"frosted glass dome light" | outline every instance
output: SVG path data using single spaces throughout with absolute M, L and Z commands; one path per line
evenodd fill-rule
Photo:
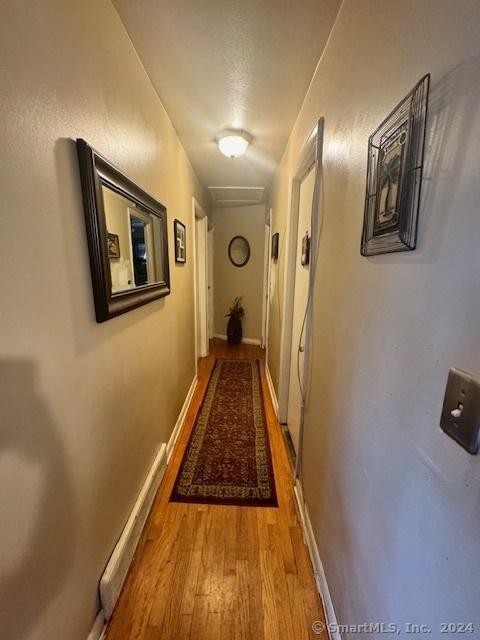
M 242 156 L 246 151 L 251 140 L 251 136 L 244 131 L 229 130 L 219 134 L 217 140 L 219 149 L 221 153 L 230 158 L 234 158 Z

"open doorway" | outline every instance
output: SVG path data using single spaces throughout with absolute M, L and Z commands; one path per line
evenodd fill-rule
M 308 297 L 309 275 L 309 265 L 302 256 L 311 235 L 311 217 L 315 177 L 315 170 L 312 166 L 308 173 L 301 181 L 299 191 L 298 220 L 297 225 L 296 242 L 292 249 L 295 254 L 294 292 L 293 299 L 290 365 L 287 410 L 287 425 L 295 451 L 298 453 L 300 432 L 300 421 L 302 400 L 300 388 L 300 384 L 304 386 L 304 351 L 305 347 L 304 334 L 304 320 Z
M 321 153 L 323 141 L 323 121 L 321 120 L 317 125 L 304 146 L 291 184 L 290 197 L 290 213 L 287 224 L 286 238 L 287 244 L 284 276 L 285 286 L 282 306 L 283 320 L 281 341 L 278 410 L 279 422 L 286 424 L 297 458 L 301 451 L 302 429 L 302 417 L 309 358 L 309 333 L 311 329 L 310 313 L 312 308 L 309 303 L 312 285 L 312 265 L 315 259 L 318 237 L 318 196 L 321 177 Z
M 204 211 L 194 197 L 192 200 L 192 226 L 194 235 L 193 250 L 194 278 L 195 322 L 195 351 L 196 367 L 199 358 L 207 356 L 209 352 L 209 323 L 208 314 L 209 304 L 208 287 L 209 259 L 208 255 L 209 251 L 208 232 L 208 219 Z

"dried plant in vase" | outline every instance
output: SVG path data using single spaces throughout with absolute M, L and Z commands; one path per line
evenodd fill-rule
M 241 343 L 243 334 L 242 321 L 245 314 L 244 308 L 241 305 L 241 297 L 236 297 L 233 304 L 230 308 L 229 313 L 224 316 L 229 318 L 227 328 L 227 337 L 229 345 L 236 345 Z

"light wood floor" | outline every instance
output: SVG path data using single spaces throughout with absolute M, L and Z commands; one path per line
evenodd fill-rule
M 312 633 L 311 626 L 315 620 L 324 620 L 323 610 L 315 586 L 312 569 L 295 509 L 290 468 L 281 430 L 275 417 L 269 395 L 263 367 L 264 353 L 260 348 L 247 345 L 229 347 L 225 342 L 214 340 L 211 345 L 211 354 L 199 362 L 199 383 L 179 438 L 139 544 L 135 558 L 107 632 L 107 640 L 303 640 L 309 638 L 328 638 Z M 279 504 L 279 508 L 227 506 L 169 503 L 170 493 L 216 357 L 241 358 L 261 358 L 262 382 Z

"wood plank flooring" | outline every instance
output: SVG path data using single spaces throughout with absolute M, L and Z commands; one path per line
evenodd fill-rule
M 295 508 L 290 467 L 281 431 L 273 411 L 264 372 L 264 351 L 248 344 L 230 348 L 224 341 L 214 340 L 211 344 L 211 354 L 199 361 L 199 383 L 176 446 L 137 549 L 136 555 L 106 635 L 107 640 L 301 640 L 309 638 L 328 639 L 328 634 L 314 635 L 311 624 L 316 620 L 324 620 L 323 609 L 316 589 L 310 562 Z M 169 497 L 216 357 L 260 359 L 263 390 L 279 505 L 275 508 L 169 503 Z

